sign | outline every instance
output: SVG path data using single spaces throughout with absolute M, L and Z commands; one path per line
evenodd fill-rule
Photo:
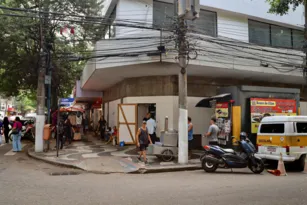
M 297 111 L 296 105 L 296 101 L 292 99 L 277 99 L 255 98 L 251 98 L 250 100 L 251 124 L 251 133 L 257 133 L 259 125 L 263 117 L 270 116 L 295 116 Z
M 94 103 L 93 102 L 92 109 L 101 109 L 102 107 L 102 98 L 97 99 Z
M 60 105 L 63 106 L 71 106 L 74 101 L 74 98 L 61 98 L 60 101 Z
M 51 76 L 49 75 L 45 75 L 45 84 L 47 85 L 51 84 Z
M 227 102 L 225 103 L 217 103 L 216 106 L 215 110 L 216 118 L 227 118 L 229 114 L 228 111 L 229 113 L 228 108 L 228 104 Z
M 227 146 L 228 143 L 231 138 L 230 139 L 231 131 L 231 122 L 230 117 L 229 104 L 228 102 L 220 102 L 215 105 L 215 112 L 216 120 L 217 118 L 216 124 L 219 128 L 218 140 L 218 144 L 223 146 Z

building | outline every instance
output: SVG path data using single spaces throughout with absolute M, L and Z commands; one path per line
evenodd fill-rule
M 301 89 L 301 97 L 307 97 L 303 86 L 305 82 L 302 66 L 305 62 L 305 54 L 299 50 L 302 46 L 304 38 L 303 33 L 304 18 L 303 7 L 298 7 L 295 12 L 290 11 L 287 16 L 279 16 L 268 13 L 269 7 L 265 0 L 252 1 L 248 0 L 234 0 L 230 1 L 220 0 L 200 0 L 201 7 L 200 18 L 193 22 L 189 22 L 187 39 L 191 49 L 188 70 L 188 111 L 193 120 L 194 128 L 194 134 L 203 134 L 207 129 L 210 118 L 214 113 L 213 109 L 195 108 L 196 104 L 205 97 L 216 95 L 218 88 L 228 86 L 245 85 L 296 88 Z M 93 60 L 88 61 L 81 78 L 81 89 L 103 92 L 103 112 L 110 126 L 128 123 L 129 127 L 122 131 L 134 135 L 134 131 L 139 126 L 146 112 L 150 111 L 155 114 L 158 125 L 157 133 L 164 129 L 164 117 L 168 116 L 169 128 L 178 130 L 178 74 L 180 69 L 176 61 L 177 52 L 173 26 L 175 22 L 173 1 L 163 0 L 106 0 L 103 12 L 108 25 L 105 29 L 105 38 L 96 43 Z M 135 113 L 135 117 L 125 120 L 122 112 L 126 112 Z M 157 47 L 163 45 L 167 51 L 161 55 Z M 128 105 L 123 109 L 117 104 L 131 104 L 131 109 Z M 154 30 L 163 27 L 162 31 Z

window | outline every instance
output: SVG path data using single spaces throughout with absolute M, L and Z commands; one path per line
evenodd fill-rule
M 307 133 L 307 123 L 305 122 L 299 122 L 301 123 L 296 123 L 296 127 L 297 133 Z
M 249 20 L 249 39 L 250 43 L 254 43 L 259 45 L 263 45 L 267 46 L 270 45 L 270 25 L 268 24 Z
M 284 132 L 284 124 L 261 124 L 260 131 L 260 133 L 277 134 L 285 133 Z
M 110 38 L 115 37 L 115 26 L 113 26 L 114 20 L 115 22 L 116 14 L 116 7 L 115 7 L 110 16 L 108 25 L 106 29 L 105 35 L 105 39 L 109 39 Z
M 194 21 L 187 21 L 189 28 L 192 32 L 208 35 L 213 37 L 217 36 L 217 16 L 216 12 L 207 11 L 205 10 L 201 10 L 200 13 L 199 18 Z M 175 11 L 174 4 L 157 1 L 153 1 L 153 26 L 157 28 L 168 28 L 175 23 Z
M 303 43 L 304 39 L 303 31 L 296 30 L 284 27 L 256 21 L 250 20 L 248 21 L 249 27 L 249 41 L 250 43 L 254 43 L 260 45 L 277 47 L 292 48 L 297 49 L 301 48 Z
M 271 37 L 272 43 L 271 41 L 272 46 L 277 47 L 281 47 L 292 48 L 291 35 L 291 29 L 283 27 L 272 25 L 271 26 Z
M 159 28 L 169 28 L 174 22 L 174 5 L 169 3 L 166 3 L 158 1 L 153 1 L 153 26 Z
M 304 32 L 299 30 L 292 30 L 293 46 L 293 48 L 297 49 L 301 49 L 303 45 L 304 41 Z
M 216 37 L 217 35 L 217 14 L 214 12 L 204 10 L 200 10 L 199 18 L 193 21 L 188 21 L 188 23 L 189 27 L 192 31 L 211 36 Z

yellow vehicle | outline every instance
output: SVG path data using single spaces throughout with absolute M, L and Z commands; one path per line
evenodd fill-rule
M 304 169 L 307 150 L 307 116 L 274 116 L 263 118 L 259 126 L 257 135 L 257 139 L 258 153 L 255 155 L 265 160 L 279 160 L 281 154 L 282 154 L 284 162 L 293 162 L 295 167 L 301 171 L 305 170 Z

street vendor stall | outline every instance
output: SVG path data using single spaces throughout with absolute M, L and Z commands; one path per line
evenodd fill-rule
M 73 136 L 73 140 L 81 140 L 82 128 L 81 126 L 82 122 L 82 116 L 84 112 L 85 111 L 81 108 L 72 106 L 70 107 L 61 107 L 60 109 L 60 113 L 68 113 L 68 118 L 70 121 L 72 125 Z

